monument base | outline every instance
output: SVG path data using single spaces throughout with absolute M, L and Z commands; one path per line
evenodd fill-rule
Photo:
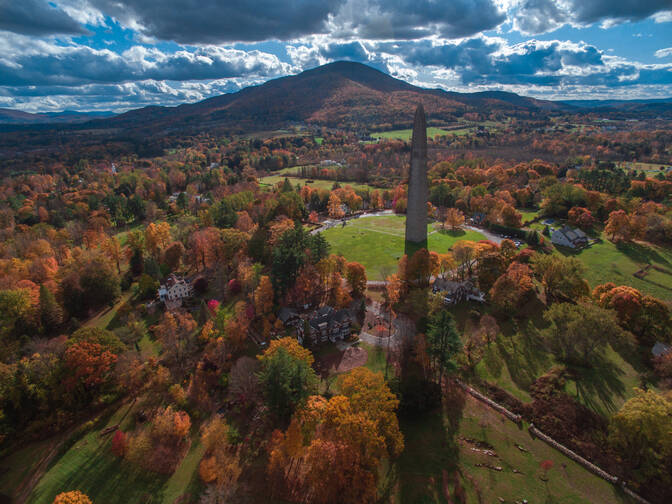
M 419 250 L 424 248 L 428 250 L 428 246 L 427 239 L 419 242 L 415 242 L 407 240 L 405 242 L 405 253 L 409 259 Z

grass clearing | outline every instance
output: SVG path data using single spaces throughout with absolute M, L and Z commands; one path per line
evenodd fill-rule
M 50 504 L 58 493 L 78 489 L 89 496 L 96 504 L 137 503 L 156 503 L 171 504 L 186 493 L 196 496 L 200 488 L 197 472 L 198 464 L 203 454 L 203 447 L 198 441 L 198 429 L 192 426 L 192 443 L 189 451 L 176 470 L 172 475 L 161 475 L 137 468 L 111 454 L 109 447 L 112 435 L 101 438 L 99 434 L 105 428 L 121 422 L 121 430 L 127 430 L 133 421 L 128 404 L 124 404 L 107 419 L 79 439 L 61 456 L 55 460 L 36 486 L 28 500 L 29 504 Z
M 385 487 L 395 503 L 450 503 L 457 493 L 454 482 L 457 478 L 468 503 L 520 502 L 541 503 L 629 503 L 630 501 L 613 486 L 585 469 L 538 439 L 532 439 L 527 430 L 522 429 L 473 398 L 466 396 L 464 403 L 454 402 L 443 412 L 437 410 L 410 418 L 401 417 L 400 424 L 405 440 L 405 450 L 386 476 Z M 541 461 L 553 461 L 553 468 L 548 471 L 546 481 L 542 480 Z M 501 467 L 501 472 L 484 466 Z M 484 453 L 486 446 L 495 456 Z
M 372 138 L 383 139 L 397 139 L 406 141 L 410 141 L 412 137 L 412 129 L 403 129 L 399 130 L 394 130 L 383 132 L 375 132 L 370 135 Z M 432 138 L 437 135 L 444 136 L 454 132 L 435 127 L 427 127 L 427 137 Z
M 668 275 L 658 272 L 653 272 L 642 279 L 632 275 L 647 264 L 653 264 L 672 270 L 672 251 L 655 245 L 641 242 L 623 243 L 615 244 L 608 240 L 602 234 L 601 241 L 588 248 L 578 251 L 564 250 L 559 252 L 565 255 L 574 255 L 586 265 L 587 269 L 585 276 L 593 289 L 597 285 L 612 281 L 618 285 L 628 285 L 666 301 L 672 300 L 672 275 Z
M 331 190 L 335 182 L 336 181 L 326 180 L 310 179 L 283 175 L 270 175 L 259 179 L 259 182 L 262 187 L 266 186 L 270 188 L 274 186 L 279 182 L 283 182 L 285 178 L 289 179 L 293 186 L 300 185 L 308 185 L 320 189 Z M 350 186 L 355 190 L 371 191 L 376 189 L 375 187 L 363 184 L 352 182 L 339 181 L 340 187 Z
M 396 271 L 399 258 L 404 254 L 405 215 L 385 215 L 383 216 L 368 216 L 350 220 L 345 227 L 336 226 L 323 232 L 323 236 L 330 243 L 332 253 L 341 254 L 349 260 L 360 262 L 366 269 L 369 280 L 381 280 L 390 274 Z M 472 240 L 476 241 L 486 239 L 481 233 L 469 230 L 455 232 L 434 230 L 433 225 L 428 224 L 428 246 L 430 250 L 445 253 L 457 242 L 461 240 Z
M 500 498 L 507 502 L 521 502 L 525 499 L 532 503 L 625 503 L 630 501 L 611 484 L 594 475 L 540 440 L 533 440 L 526 429 L 522 429 L 469 396 L 465 404 L 459 434 L 463 438 L 488 443 L 498 457 L 492 457 L 475 450 L 474 443 L 459 442 L 459 457 L 462 474 L 471 484 L 467 486 L 468 502 L 478 502 L 476 494 L 480 493 L 480 502 L 498 502 Z M 542 480 L 541 462 L 547 460 L 553 461 L 553 468 L 548 471 L 546 482 Z M 497 471 L 475 464 L 487 464 L 502 467 L 502 471 Z M 522 446 L 526 451 L 521 451 L 517 446 Z

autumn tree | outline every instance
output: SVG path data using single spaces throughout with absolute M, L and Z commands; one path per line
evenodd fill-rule
M 123 255 L 121 244 L 119 242 L 115 237 L 111 237 L 101 242 L 101 248 L 103 251 L 116 266 L 118 273 L 121 274 L 121 268 L 120 266 Z
M 618 413 L 613 416 L 609 428 L 609 444 L 620 454 L 622 462 L 630 471 L 630 475 L 638 484 L 643 485 L 654 480 L 659 480 L 658 486 L 667 487 L 672 481 L 672 429 L 672 400 L 653 390 L 644 391 L 636 389 L 636 395 L 624 403 Z
M 379 470 L 383 458 L 396 458 L 403 449 L 403 440 L 395 413 L 398 401 L 388 388 L 381 374 L 375 374 L 364 368 L 358 368 L 349 374 L 339 377 L 339 389 L 343 393 L 327 400 L 319 396 L 310 397 L 305 406 L 296 413 L 287 431 L 274 433 L 271 444 L 268 470 L 271 478 L 281 480 L 285 485 L 285 492 L 290 499 L 299 497 L 317 503 L 341 502 L 345 504 L 374 502 L 377 497 Z M 323 478 L 326 473 L 333 475 L 327 479 Z
M 88 396 L 91 391 L 98 386 L 110 380 L 112 367 L 117 359 L 117 355 L 111 352 L 98 343 L 84 341 L 75 343 L 68 347 L 65 353 L 64 358 L 65 367 L 69 371 L 69 375 L 65 381 L 66 387 L 72 390 L 81 390 L 82 396 Z
M 611 212 L 605 226 L 605 233 L 611 236 L 611 241 L 630 241 L 633 236 L 633 231 L 630 218 L 624 210 L 617 210 L 612 212 Z
M 125 454 L 127 446 L 127 442 L 126 437 L 123 431 L 117 429 L 112 439 L 110 448 L 113 454 L 119 458 L 123 458 Z
M 574 257 L 565 257 L 553 254 L 544 254 L 538 253 L 533 256 L 531 260 L 534 273 L 543 286 L 546 295 L 549 300 L 559 301 L 560 300 L 577 300 L 588 295 L 590 291 L 587 281 L 583 277 L 587 267 L 578 259 Z
M 444 223 L 444 226 L 448 226 L 453 231 L 458 230 L 464 224 L 465 218 L 463 212 L 456 208 L 449 208 L 446 212 Z
M 164 252 L 163 257 L 163 261 L 170 271 L 176 271 L 180 266 L 180 264 L 185 252 L 185 246 L 180 242 L 174 242 L 168 246 Z
M 77 490 L 75 491 L 64 492 L 57 495 L 54 499 L 53 504 L 93 504 L 89 497 L 80 491 Z
M 188 354 L 193 350 L 193 346 L 195 342 L 195 332 L 197 324 L 189 313 L 184 311 L 177 311 L 173 312 L 166 312 L 161 321 L 152 328 L 158 340 L 161 344 L 164 352 L 165 358 L 175 363 L 180 370 L 184 371 L 185 360 Z
M 254 303 L 257 314 L 264 317 L 272 313 L 274 296 L 272 284 L 270 278 L 265 275 L 260 277 L 259 284 L 254 292 Z
M 170 225 L 164 221 L 165 222 L 154 223 L 150 223 L 145 230 L 145 245 L 148 251 L 158 260 L 160 256 L 161 251 L 169 244 L 171 239 L 170 234 Z
M 205 453 L 199 465 L 199 475 L 205 483 L 215 485 L 219 488 L 226 490 L 228 498 L 236 492 L 238 480 L 242 472 L 242 465 L 239 453 L 231 443 L 230 434 L 231 429 L 220 416 L 216 416 L 202 430 L 201 441 L 205 449 Z
M 542 331 L 542 336 L 557 359 L 565 363 L 583 366 L 589 365 L 594 358 L 603 351 L 607 344 L 620 342 L 625 337 L 616 320 L 615 313 L 591 304 L 556 303 L 544 312 L 544 319 L 550 325 Z
M 643 294 L 632 286 L 617 286 L 611 282 L 596 287 L 593 292 L 593 296 L 599 305 L 616 311 L 619 323 L 623 327 L 636 335 L 640 343 L 651 346 L 658 340 L 669 341 L 671 332 L 671 316 L 670 309 L 667 304 L 651 296 Z
M 579 207 L 574 207 L 569 210 L 568 215 L 568 220 L 570 224 L 580 228 L 584 230 L 591 230 L 596 223 L 596 221 L 591 212 L 587 208 Z
M 513 315 L 517 314 L 519 308 L 528 301 L 534 290 L 532 271 L 527 265 L 516 262 L 512 262 L 509 266 L 506 272 L 497 279 L 488 293 L 494 305 L 503 313 Z
M 341 200 L 338 195 L 334 192 L 332 192 L 329 198 L 328 207 L 328 213 L 329 217 L 336 219 L 340 219 L 344 217 L 345 213 L 342 208 L 342 204 Z
M 363 265 L 357 262 L 348 262 L 346 265 L 346 277 L 351 290 L 352 297 L 362 297 L 366 289 L 367 283 L 366 271 Z

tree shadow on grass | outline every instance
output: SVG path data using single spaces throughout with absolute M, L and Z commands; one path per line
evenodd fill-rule
M 498 352 L 502 357 L 506 365 L 512 380 L 520 389 L 528 391 L 530 386 L 537 378 L 540 375 L 547 370 L 552 363 L 551 357 L 543 348 L 543 343 L 536 333 L 528 331 L 515 333 L 511 338 L 499 338 L 496 343 Z
M 649 263 L 654 262 L 670 266 L 670 262 L 652 247 L 633 242 L 620 242 L 616 244 L 617 250 L 627 256 L 634 261 L 638 263 Z
M 612 362 L 603 356 L 597 354 L 592 360 L 590 366 L 570 366 L 569 370 L 575 378 L 577 388 L 580 399 L 583 403 L 598 414 L 607 415 L 616 411 L 617 407 L 614 399 L 624 397 L 626 390 L 621 378 L 625 373 Z
M 449 229 L 440 229 L 440 228 L 436 230 L 440 234 L 456 238 L 462 237 L 462 236 L 466 235 L 466 231 L 462 229 L 457 229 L 453 230 Z

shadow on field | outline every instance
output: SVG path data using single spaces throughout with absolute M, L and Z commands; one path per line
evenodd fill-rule
M 385 502 L 396 493 L 400 502 L 425 503 L 464 503 L 466 498 L 459 471 L 459 449 L 457 436 L 461 422 L 465 401 L 463 390 L 455 385 L 449 385 L 444 392 L 443 403 L 440 407 L 418 414 L 409 414 L 400 416 L 400 427 L 404 435 L 405 449 L 402 454 L 389 469 L 380 501 Z

